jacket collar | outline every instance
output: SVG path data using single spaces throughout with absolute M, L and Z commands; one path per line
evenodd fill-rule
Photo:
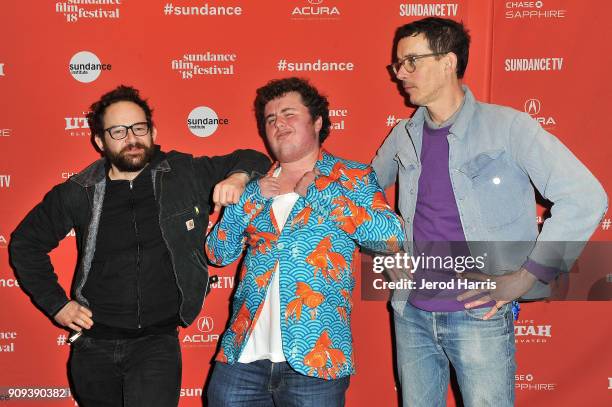
M 476 105 L 475 97 L 467 85 L 462 85 L 465 95 L 465 100 L 461 109 L 458 114 L 456 119 L 448 132 L 455 135 L 461 139 L 466 135 L 471 120 L 475 111 Z M 425 122 L 425 113 L 426 107 L 419 107 L 416 111 L 413 116 L 406 124 L 406 129 L 409 133 L 415 129 L 419 129 L 420 132 Z
M 315 168 L 321 168 L 321 166 L 325 160 L 333 159 L 333 156 L 323 148 L 321 147 L 319 151 L 318 159 L 317 160 L 315 164 Z M 271 168 L 268 171 L 266 175 L 269 176 L 273 175 L 274 173 L 280 165 L 280 162 L 276 161 L 272 164 Z
M 107 161 L 104 157 L 90 164 L 90 165 L 76 175 L 75 175 L 70 179 L 75 182 L 83 187 L 90 187 L 104 180 L 107 172 Z M 151 165 L 151 171 L 158 171 L 167 172 L 171 170 L 171 167 L 166 157 L 166 153 L 161 150 L 159 145 L 155 145 L 155 152 L 149 165 Z

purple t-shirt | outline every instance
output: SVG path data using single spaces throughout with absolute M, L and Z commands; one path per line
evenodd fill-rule
M 447 138 L 451 126 L 440 128 L 430 128 L 426 122 L 423 128 L 423 137 L 421 153 L 421 174 L 419 180 L 415 215 L 413 220 L 414 240 L 414 256 L 465 256 L 470 254 L 466 241 L 449 174 L 449 146 Z M 456 280 L 453 288 L 420 288 L 424 282 L 447 283 L 454 279 L 455 275 L 454 271 L 442 269 L 419 267 L 414 276 L 417 288 L 411 292 L 409 300 L 415 307 L 429 311 L 440 311 L 447 312 L 464 310 L 464 303 L 455 299 L 463 290 L 458 289 Z M 491 303 L 482 306 L 490 306 Z

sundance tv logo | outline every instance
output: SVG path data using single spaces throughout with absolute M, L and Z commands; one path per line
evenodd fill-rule
M 540 123 L 541 126 L 546 129 L 554 128 L 557 124 L 555 118 L 551 116 L 547 116 L 540 114 L 542 110 L 542 104 L 539 99 L 532 98 L 527 100 L 524 104 L 524 111 L 527 113 Z
M 561 71 L 563 67 L 564 57 L 545 57 L 543 58 L 509 58 L 505 59 L 505 72 L 530 71 Z
M 549 8 L 546 7 L 544 1 L 505 1 L 505 18 L 508 19 L 561 19 L 565 18 L 567 14 L 567 10 L 563 9 Z
M 2 188 L 6 188 L 6 189 L 10 188 L 11 180 L 11 175 L 7 174 L 1 175 L 0 173 L 0 189 Z
M 298 20 L 336 20 L 340 18 L 341 12 L 338 6 L 326 4 L 323 0 L 309 0 L 306 2 L 302 1 L 302 5 L 294 7 L 291 13 L 291 18 Z
M 457 17 L 459 10 L 459 4 L 455 3 L 406 3 L 404 4 L 400 4 L 399 9 L 399 15 L 403 17 Z
M 235 280 L 234 276 L 218 276 L 218 281 L 215 283 L 211 284 L 211 289 L 233 289 Z
M 89 83 L 95 81 L 100 75 L 103 70 L 111 70 L 111 64 L 102 64 L 100 60 L 96 55 L 89 51 L 80 51 L 71 58 L 69 65 L 70 74 L 78 81 L 84 83 Z

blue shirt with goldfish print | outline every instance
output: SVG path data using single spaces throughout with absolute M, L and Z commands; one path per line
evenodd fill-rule
M 390 207 L 371 167 L 367 165 L 338 158 L 322 150 L 315 166 L 320 173 L 305 195 L 297 200 L 283 228 L 280 232 L 272 210 L 272 199 L 262 197 L 257 180 L 249 182 L 238 204 L 227 206 L 222 218 L 208 236 L 206 250 L 209 260 L 215 265 L 227 265 L 236 260 L 246 247 L 246 254 L 240 274 L 240 281 L 233 299 L 233 309 L 229 327 L 223 335 L 217 361 L 233 364 L 238 360 L 262 309 L 267 290 L 278 262 L 279 266 L 282 341 L 285 358 L 292 368 L 301 374 L 327 379 L 339 378 L 355 373 L 351 329 L 352 292 L 354 288 L 358 257 L 358 245 L 379 251 L 395 252 L 400 249 L 404 240 L 401 221 Z

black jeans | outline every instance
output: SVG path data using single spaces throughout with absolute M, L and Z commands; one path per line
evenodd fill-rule
M 178 338 L 172 335 L 158 334 L 132 339 L 111 340 L 107 339 L 99 339 L 83 336 L 72 345 L 69 367 L 75 394 L 80 406 L 86 407 L 95 406 L 131 407 L 135 406 L 168 407 L 178 405 L 182 371 L 181 354 Z

